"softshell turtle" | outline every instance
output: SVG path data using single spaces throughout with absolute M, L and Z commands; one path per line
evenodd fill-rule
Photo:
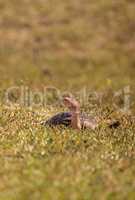
M 100 121 L 97 117 L 91 116 L 86 115 L 88 114 L 82 114 L 80 111 L 80 106 L 78 102 L 73 98 L 69 97 L 65 97 L 67 98 L 64 98 L 64 105 L 68 107 L 70 111 L 68 112 L 62 112 L 57 114 L 46 121 L 41 123 L 44 124 L 42 125 L 53 127 L 61 125 L 63 125 L 67 127 L 69 126 L 75 129 L 79 129 L 77 130 L 88 128 L 93 130 L 98 127 L 101 122 Z M 110 120 L 106 122 L 109 127 L 112 128 L 116 128 L 120 125 L 119 121 L 110 121 Z

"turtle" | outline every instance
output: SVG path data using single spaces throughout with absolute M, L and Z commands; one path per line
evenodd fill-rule
M 80 106 L 78 102 L 73 98 L 69 97 L 65 97 L 67 98 L 64 98 L 64 104 L 68 107 L 70 111 L 68 112 L 61 112 L 53 116 L 47 120 L 43 122 L 42 121 L 42 125 L 52 127 L 60 126 L 62 125 L 66 127 L 71 127 L 75 129 L 80 129 L 78 130 L 89 128 L 87 129 L 92 129 L 94 130 L 99 126 L 100 122 L 98 118 L 98 117 L 93 116 L 89 116 L 89 115 L 85 113 L 81 113 L 80 110 Z M 117 128 L 120 124 L 120 122 L 115 120 L 116 121 L 108 121 L 107 124 L 109 128 Z

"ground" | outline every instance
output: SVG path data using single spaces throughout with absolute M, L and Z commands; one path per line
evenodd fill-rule
M 54 0 L 20 0 L 1 0 L 0 3 L 0 77 L 0 166 L 0 200 L 23 200 L 27 199 L 40 200 L 91 200 L 106 199 L 131 200 L 135 198 L 135 181 L 134 177 L 135 171 L 135 125 L 134 110 L 135 91 L 134 87 L 135 59 L 134 55 L 135 49 L 135 25 L 134 21 L 135 17 L 135 3 L 131 0 L 101 0 L 97 1 L 91 0 Z M 88 113 L 91 113 L 99 117 L 103 122 L 98 129 L 94 131 L 90 130 L 78 131 L 61 127 L 56 129 L 45 128 L 39 123 L 51 115 L 64 110 L 61 99 L 63 94 L 71 93 L 79 99 L 81 104 L 81 109 Z M 119 120 L 121 124 L 117 129 L 108 129 L 104 123 L 106 119 Z M 34 95 L 34 100 L 28 102 L 27 98 L 24 94 L 24 90 Z M 6 100 L 8 96 L 10 103 Z M 42 100 L 41 93 L 44 98 Z

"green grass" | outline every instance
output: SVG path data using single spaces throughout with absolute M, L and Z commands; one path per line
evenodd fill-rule
M 27 0 L 2 0 L 0 6 L 0 101 L 0 200 L 45 200 L 96 200 L 101 199 L 114 200 L 133 200 L 135 197 L 135 182 L 134 178 L 135 170 L 135 125 L 132 117 L 134 113 L 135 92 L 134 88 L 135 58 L 134 54 L 135 50 L 134 22 L 135 16 L 135 2 L 128 0 L 118 0 L 120 1 L 108 0 L 91 1 L 85 0 L 58 0 L 57 2 L 53 0 Z M 102 119 L 119 119 L 122 125 L 117 129 L 112 130 L 106 127 L 103 123 L 99 128 L 94 131 L 90 130 L 80 131 L 80 132 L 70 129 L 61 128 L 57 129 L 47 129 L 41 126 L 39 122 L 47 118 L 53 114 L 63 110 L 60 100 L 55 93 L 47 93 L 47 105 L 38 107 L 36 106 L 28 107 L 23 104 L 18 105 L 14 104 L 10 107 L 5 104 L 5 91 L 12 86 L 18 87 L 27 86 L 30 91 L 36 91 L 43 92 L 44 87 L 55 87 L 63 94 L 71 91 L 75 96 L 79 95 L 79 91 L 86 89 L 87 92 L 98 91 L 102 96 L 102 103 L 97 99 L 89 98 L 87 102 L 82 102 L 81 106 L 82 110 L 89 112 L 93 112 Z M 115 108 L 113 94 L 119 90 L 123 90 L 126 86 L 130 86 L 130 109 L 131 113 L 122 113 L 117 107 L 123 107 L 123 96 L 121 93 L 116 99 L 117 106 Z M 17 89 L 10 94 L 12 101 L 16 102 L 20 94 Z

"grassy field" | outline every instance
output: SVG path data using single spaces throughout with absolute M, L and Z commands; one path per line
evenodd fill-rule
M 20 0 L 0 0 L 0 166 L 0 200 L 100 200 L 131 200 L 135 199 L 135 120 L 134 116 L 135 112 L 135 89 L 134 85 L 135 77 L 135 3 L 131 0 L 101 0 L 97 1 L 91 0 Z M 119 128 L 115 129 L 110 129 L 103 123 L 94 131 L 90 130 L 78 131 L 63 128 L 53 129 L 47 129 L 39 125 L 41 121 L 58 112 L 64 110 L 60 97 L 64 94 L 70 92 L 81 100 L 81 109 L 99 116 L 102 121 L 109 119 L 118 119 L 121 124 Z M 24 88 L 34 94 L 34 104 L 28 103 L 25 97 L 21 102 L 20 97 L 23 93 Z M 37 92 L 41 94 L 45 93 L 45 105 L 39 103 Z M 44 92 L 46 87 L 53 87 L 57 88 L 57 92 Z M 6 100 L 6 94 L 10 87 L 9 99 L 12 103 L 10 106 Z M 83 101 L 84 97 L 84 91 L 87 96 L 87 101 Z M 124 107 L 124 112 L 120 109 Z

